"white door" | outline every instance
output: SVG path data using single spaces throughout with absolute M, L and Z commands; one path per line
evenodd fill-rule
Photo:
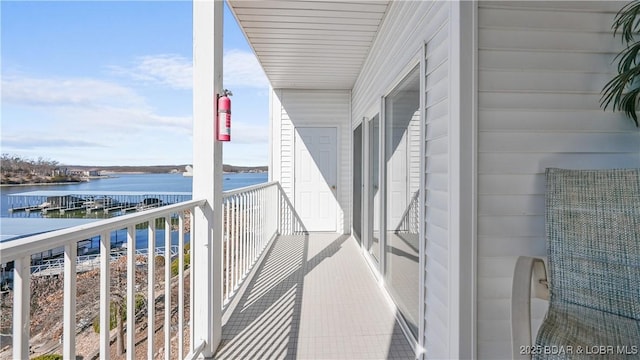
M 296 128 L 295 141 L 295 180 L 294 184 L 295 194 L 294 205 L 299 217 L 308 231 L 336 231 L 338 202 L 337 197 L 337 128 Z

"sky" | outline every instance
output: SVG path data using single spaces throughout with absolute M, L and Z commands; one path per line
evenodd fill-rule
M 0 1 L 0 96 L 0 152 L 32 159 L 43 158 L 69 165 L 175 165 L 192 163 L 192 1 L 4 1 Z M 225 3 L 224 24 L 224 87 L 232 90 L 232 142 L 224 145 L 224 164 L 249 166 L 268 165 L 268 80 Z

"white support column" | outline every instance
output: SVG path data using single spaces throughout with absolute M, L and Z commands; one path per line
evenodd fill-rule
M 449 254 L 449 341 L 450 358 L 476 359 L 476 260 L 477 195 L 476 188 L 477 168 L 476 164 L 477 144 L 477 73 L 476 69 L 477 55 L 476 33 L 477 29 L 477 1 L 451 2 L 449 27 L 450 45 L 449 62 L 452 70 L 449 77 L 450 85 L 449 101 L 450 105 L 449 138 L 449 227 L 450 231 Z
M 194 305 L 192 318 L 194 323 L 194 342 L 190 345 L 192 349 L 204 340 L 205 346 L 202 353 L 203 357 L 212 357 L 220 341 L 222 306 L 221 281 L 222 267 L 221 255 L 222 215 L 222 144 L 215 140 L 214 127 L 216 94 L 222 92 L 223 18 L 223 0 L 203 1 L 196 0 L 193 4 L 193 115 L 193 156 L 193 198 L 208 200 L 204 206 L 196 208 L 193 218 L 195 226 L 193 237 L 194 260 L 193 265 L 193 277 L 197 286 L 193 289 Z

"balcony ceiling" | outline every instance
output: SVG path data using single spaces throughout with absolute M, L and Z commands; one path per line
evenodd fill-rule
M 351 89 L 366 58 L 388 6 L 389 1 L 289 0 L 228 0 L 230 7 L 270 81 L 274 88 L 327 89 Z

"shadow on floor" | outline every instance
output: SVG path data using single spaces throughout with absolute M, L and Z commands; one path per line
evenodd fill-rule
M 326 259 L 336 254 L 344 242 L 348 239 L 348 235 L 335 235 L 336 239 L 312 258 L 306 261 L 309 253 L 309 235 L 289 235 L 281 236 L 275 240 L 241 298 L 237 306 L 222 330 L 222 340 L 216 355 L 216 359 L 294 359 L 298 357 L 298 341 L 305 276 Z

